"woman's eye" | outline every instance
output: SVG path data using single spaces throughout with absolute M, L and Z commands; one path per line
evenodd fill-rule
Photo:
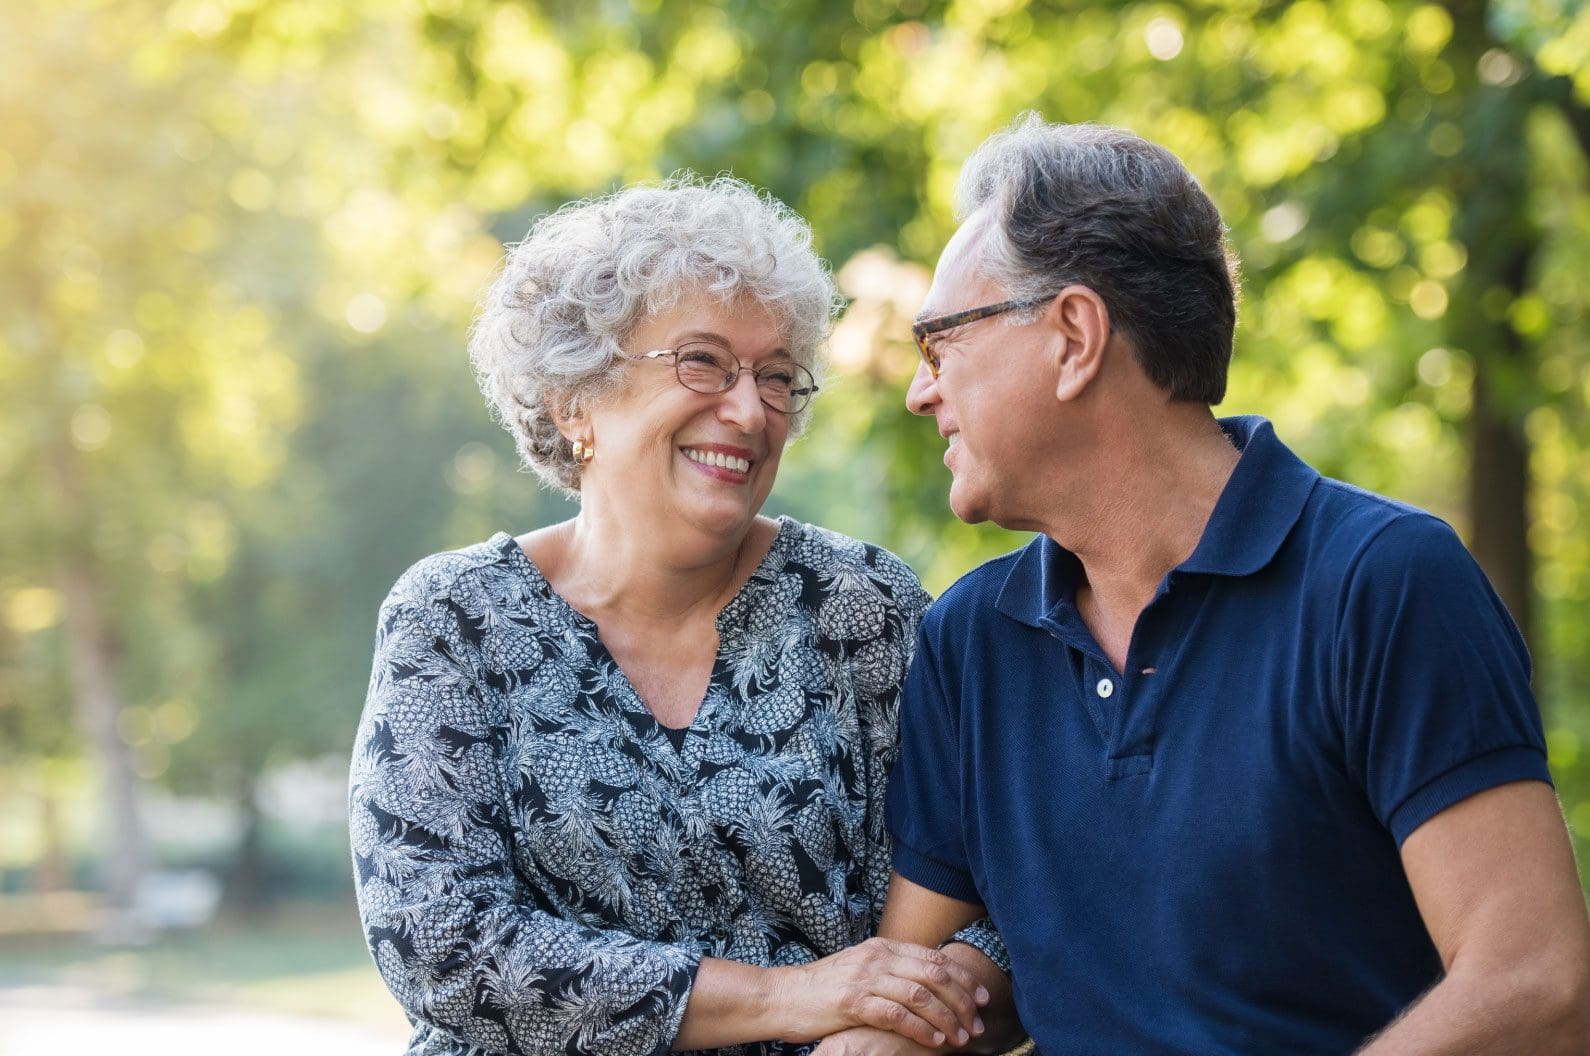
M 678 357 L 681 362 L 710 365 L 717 365 L 717 360 L 711 353 L 703 350 L 695 350 L 685 349 L 678 352 Z

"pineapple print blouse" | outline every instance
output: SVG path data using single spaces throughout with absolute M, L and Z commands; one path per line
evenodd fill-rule
M 660 1056 L 672 1048 L 700 958 L 710 956 L 767 966 L 809 962 L 867 938 L 878 926 L 891 852 L 883 822 L 884 784 L 897 752 L 897 694 L 927 597 L 909 568 L 885 550 L 784 518 L 772 546 L 750 579 L 718 616 L 719 650 L 699 712 L 676 749 L 602 645 L 595 625 L 560 598 L 510 535 L 420 561 L 400 579 L 381 609 L 372 677 L 356 744 L 350 789 L 350 827 L 360 910 L 372 956 L 415 1027 L 408 1055 L 498 1053 Z M 959 935 L 1008 968 L 997 936 L 982 922 Z M 807 1048 L 773 1041 L 724 1051 L 790 1056 Z

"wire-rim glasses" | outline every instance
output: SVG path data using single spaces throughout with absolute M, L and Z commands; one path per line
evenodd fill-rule
M 913 324 L 912 331 L 918 352 L 931 377 L 938 379 L 940 368 L 940 360 L 937 352 L 930 347 L 927 338 L 934 334 L 963 325 L 1015 310 L 1034 308 L 1043 303 L 1045 299 L 1017 299 L 964 310 L 946 315 L 919 321 Z
M 743 372 L 752 373 L 761 402 L 770 409 L 787 415 L 801 413 L 819 389 L 812 372 L 794 361 L 782 360 L 754 369 L 744 366 L 738 359 L 711 345 L 687 344 L 675 348 L 654 350 L 637 357 L 651 360 L 672 356 L 677 381 L 689 390 L 710 395 L 720 394 L 731 390 Z

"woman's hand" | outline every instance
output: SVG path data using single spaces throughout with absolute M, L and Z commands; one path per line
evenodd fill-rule
M 868 1027 L 855 1027 L 827 1037 L 813 1051 L 812 1056 L 936 1056 L 940 1050 L 927 1048 L 891 1032 Z
M 964 968 L 941 951 L 894 940 L 874 938 L 807 965 L 773 968 L 773 1003 L 782 1010 L 780 1038 L 794 1042 L 814 1041 L 851 1027 L 866 1026 L 890 1031 L 927 1047 L 964 1045 L 984 1028 L 977 1009 L 989 1001 L 988 991 Z

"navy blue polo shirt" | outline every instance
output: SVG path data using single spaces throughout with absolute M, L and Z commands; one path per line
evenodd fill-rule
M 1074 607 L 1081 564 L 1047 536 L 969 573 L 930 608 L 903 695 L 901 752 L 887 795 L 897 871 L 936 892 L 985 906 L 1009 948 L 1018 1012 L 1042 1052 L 1062 1054 L 1199 1053 L 1349 1053 L 1439 979 L 1440 963 L 1400 867 L 1400 843 L 1426 820 L 1464 797 L 1511 780 L 1550 780 L 1526 651 L 1511 618 L 1449 526 L 1426 513 L 1320 476 L 1288 450 L 1261 418 L 1222 421 L 1242 455 L 1193 554 L 1168 574 L 1136 625 L 1123 671 L 1114 670 Z

